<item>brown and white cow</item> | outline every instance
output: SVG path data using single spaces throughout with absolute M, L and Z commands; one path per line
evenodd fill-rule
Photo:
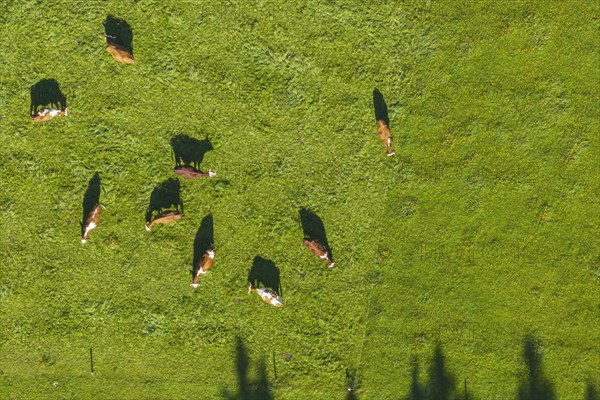
M 204 172 L 193 167 L 188 165 L 180 165 L 175 167 L 174 167 L 173 171 L 178 175 L 185 179 L 193 179 L 203 177 L 212 177 L 217 176 L 215 172 L 209 169 L 209 172 Z
M 388 125 L 384 120 L 381 119 L 376 122 L 376 125 L 379 137 L 386 147 L 386 153 L 388 157 L 394 155 L 395 151 L 392 150 L 391 145 L 392 137 L 391 132 Z
M 99 219 L 101 214 L 102 208 L 105 208 L 102 205 L 96 204 L 89 213 L 83 226 L 82 243 L 87 243 L 89 232 L 94 229 L 98 224 Z
M 169 224 L 182 218 L 183 214 L 178 211 L 168 210 L 158 214 L 158 215 L 149 222 L 146 223 L 146 231 L 150 231 L 155 224 Z
M 58 115 L 67 116 L 68 112 L 68 108 L 61 109 L 43 108 L 38 110 L 35 114 L 31 116 L 32 122 L 44 122 L 49 120 Z
M 249 293 L 253 292 L 259 294 L 263 301 L 276 307 L 282 307 L 283 303 L 282 298 L 275 292 L 271 290 L 262 288 L 255 287 L 250 283 L 249 289 Z
M 124 47 L 115 43 L 111 40 L 111 36 L 106 35 L 107 45 L 106 49 L 111 55 L 115 61 L 126 64 L 134 64 L 133 54 Z
M 215 251 L 214 247 L 207 250 L 197 262 L 193 272 L 194 275 L 193 280 L 192 287 L 197 288 L 199 285 L 199 277 L 206 274 L 212 267 L 215 257 Z
M 307 248 L 310 252 L 324 261 L 329 268 L 333 267 L 335 263 L 330 259 L 328 252 L 323 245 L 316 240 L 304 239 L 302 245 Z

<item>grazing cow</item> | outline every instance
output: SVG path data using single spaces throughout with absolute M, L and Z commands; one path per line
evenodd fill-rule
M 158 214 L 156 217 L 149 222 L 146 223 L 146 231 L 150 231 L 155 224 L 169 224 L 182 218 L 183 214 L 178 211 L 167 210 Z
M 316 240 L 304 239 L 302 243 L 304 247 L 308 248 L 311 253 L 323 260 L 330 269 L 334 266 L 334 262 L 330 258 L 328 253 L 324 246 Z
M 271 290 L 255 287 L 250 283 L 249 289 L 249 293 L 254 292 L 260 295 L 263 301 L 276 307 L 282 307 L 283 303 L 282 299 L 278 294 Z
M 88 215 L 85 222 L 84 227 L 83 225 L 82 244 L 87 242 L 90 231 L 94 229 L 97 225 L 100 217 L 103 206 L 98 204 L 96 204 L 92 209 Z
M 385 120 L 377 120 L 376 125 L 378 132 L 379 137 L 382 142 L 386 145 L 386 152 L 388 157 L 395 154 L 391 147 L 392 136 L 388 125 Z
M 112 36 L 106 35 L 107 45 L 106 49 L 111 55 L 115 61 L 126 64 L 134 64 L 134 61 L 132 53 L 124 47 L 115 43 L 111 40 Z
M 174 167 L 173 171 L 178 175 L 185 179 L 193 179 L 201 177 L 212 177 L 217 176 L 215 172 L 209 169 L 209 172 L 204 172 L 193 167 L 188 165 L 179 165 Z
M 193 283 L 190 285 L 196 289 L 199 285 L 199 277 L 206 274 L 212 267 L 215 257 L 215 252 L 214 247 L 212 247 L 206 251 L 198 261 L 194 270 L 193 274 L 194 272 Z
M 68 108 L 61 109 L 57 109 L 49 108 L 51 109 L 42 108 L 33 115 L 32 114 L 31 118 L 33 122 L 44 122 L 49 120 L 58 115 L 67 116 L 68 112 Z

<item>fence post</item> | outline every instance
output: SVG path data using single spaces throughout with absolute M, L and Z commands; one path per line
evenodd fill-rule
M 89 350 L 90 356 L 90 362 L 91 374 L 94 374 L 93 363 L 93 358 L 92 349 L 91 346 Z

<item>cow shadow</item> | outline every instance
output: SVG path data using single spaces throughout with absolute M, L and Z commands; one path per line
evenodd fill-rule
M 389 127 L 389 121 L 388 108 L 383 96 L 381 92 L 376 88 L 375 88 L 373 92 L 373 102 L 376 121 L 383 120 Z
M 280 282 L 280 272 L 273 261 L 263 258 L 259 256 L 255 256 L 252 267 L 249 272 L 248 276 L 248 280 L 253 286 L 258 287 L 260 282 L 265 287 L 274 291 L 277 295 L 282 296 Z
M 252 381 L 249 377 L 250 360 L 242 339 L 238 336 L 236 339 L 236 370 L 238 382 L 238 393 L 234 395 L 223 389 L 223 396 L 229 400 L 274 400 L 270 391 L 268 379 L 266 363 L 264 357 L 259 361 L 258 368 L 258 379 Z
M 169 179 L 161 183 L 153 189 L 150 198 L 149 206 L 146 215 L 146 222 L 150 222 L 152 219 L 152 214 L 155 212 L 159 213 L 166 209 L 173 207 L 182 213 L 184 212 L 184 208 L 180 193 L 180 185 L 179 180 L 170 177 Z
M 518 391 L 518 400 L 535 400 L 540 399 L 551 400 L 555 400 L 556 398 L 552 383 L 549 379 L 545 377 L 542 366 L 542 357 L 539 351 L 539 343 L 533 337 L 528 335 L 524 338 L 523 353 L 523 357 L 527 370 L 527 375 L 522 381 Z
M 81 234 L 83 235 L 85 230 L 85 226 L 86 220 L 88 216 L 94 207 L 99 204 L 100 191 L 101 187 L 101 182 L 100 177 L 97 171 L 89 181 L 87 188 L 84 196 L 82 205 L 83 211 L 81 226 Z
M 208 138 L 201 140 L 196 139 L 184 134 L 180 134 L 172 137 L 170 143 L 171 145 L 176 166 L 183 165 L 193 165 L 195 169 L 199 169 L 205 154 L 209 151 L 213 150 L 213 147 Z
M 199 228 L 198 229 L 194 240 L 192 274 L 195 267 L 197 263 L 205 252 L 213 247 L 214 243 L 214 237 L 213 216 L 209 212 L 202 220 Z
M 437 343 L 433 353 L 432 359 L 428 371 L 428 381 L 422 385 L 419 380 L 419 363 L 417 357 L 413 358 L 411 378 L 411 383 L 407 400 L 473 400 L 474 398 L 467 390 L 465 381 L 465 386 L 462 390 L 458 389 L 453 376 L 447 369 L 445 357 L 443 353 L 441 345 Z
M 315 240 L 323 245 L 328 253 L 331 260 L 334 261 L 332 251 L 328 241 L 326 233 L 322 219 L 315 213 L 303 207 L 299 211 L 302 228 L 305 239 Z
M 118 45 L 124 48 L 133 56 L 133 33 L 129 24 L 124 20 L 116 18 L 112 15 L 108 15 L 104 22 L 105 35 L 107 39 L 107 42 Z
M 59 84 L 55 79 L 42 79 L 30 87 L 30 95 L 31 99 L 30 108 L 30 115 L 32 116 L 37 112 L 40 107 L 49 107 L 63 110 L 67 108 L 67 103 L 66 98 L 60 89 Z

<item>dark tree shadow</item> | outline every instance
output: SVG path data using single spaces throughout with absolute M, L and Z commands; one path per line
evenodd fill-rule
M 214 241 L 214 236 L 213 219 L 212 214 L 208 213 L 202 220 L 199 228 L 197 231 L 194 241 L 194 248 L 192 270 L 192 274 L 195 267 L 198 261 L 207 250 L 213 247 Z
M 49 107 L 63 110 L 67 108 L 67 103 L 66 98 L 60 89 L 58 82 L 54 79 L 42 79 L 30 87 L 30 95 L 31 99 L 30 108 L 30 115 L 34 115 L 38 110 L 40 108 Z
M 451 375 L 446 371 L 445 362 L 445 358 L 442 352 L 441 345 L 438 343 L 435 348 L 432 363 L 429 372 L 428 395 L 430 399 L 448 400 L 455 387 L 454 381 Z
M 211 142 L 207 139 L 199 140 L 186 135 L 177 135 L 171 138 L 171 145 L 176 166 L 183 165 L 193 165 L 195 169 L 199 169 L 205 154 L 213 149 Z
M 112 15 L 108 15 L 104 22 L 105 34 L 109 43 L 115 44 L 121 46 L 133 55 L 133 33 L 129 24 L 124 20 L 116 18 Z
M 257 382 L 251 382 L 248 376 L 250 362 L 243 342 L 241 338 L 237 336 L 236 341 L 236 369 L 238 381 L 238 391 L 237 395 L 233 395 L 224 390 L 224 397 L 230 400 L 272 400 L 273 398 L 270 392 L 265 360 L 261 359 L 258 368 L 259 376 Z
M 242 340 L 240 337 L 237 337 L 236 342 L 236 369 L 238 380 L 239 390 L 239 394 L 242 399 L 250 399 L 250 387 L 248 381 L 248 373 L 249 361 L 247 353 Z
M 407 398 L 409 400 L 473 400 L 474 398 L 467 392 L 466 381 L 464 389 L 458 389 L 455 384 L 454 377 L 447 371 L 446 364 L 441 345 L 438 343 L 435 348 L 428 373 L 428 382 L 424 385 L 420 384 L 418 378 L 419 372 L 418 359 L 414 357 L 412 371 L 411 384 Z
M 174 178 L 170 178 L 157 186 L 156 186 L 151 193 L 149 206 L 146 215 L 146 221 L 150 222 L 152 218 L 152 213 L 156 211 L 159 213 L 166 209 L 173 207 L 177 210 L 183 213 L 183 203 L 180 196 L 180 181 Z
M 280 284 L 280 272 L 273 261 L 257 256 L 253 259 L 253 264 L 248 275 L 248 281 L 254 286 L 259 286 L 259 282 L 265 287 L 269 288 L 275 292 L 280 296 L 282 296 Z
M 348 391 L 346 398 L 346 400 L 358 400 L 358 397 L 354 391 Z
M 322 221 L 320 217 L 313 212 L 303 207 L 300 210 L 300 218 L 305 239 L 315 240 L 322 244 L 325 248 L 328 253 L 331 260 L 334 261 L 332 251 L 328 241 L 325 229 Z
M 600 396 L 599 398 L 598 392 L 593 383 L 588 381 L 587 383 L 585 395 L 584 400 L 599 400 Z
M 357 389 L 356 384 L 356 370 L 350 370 L 346 369 L 346 385 L 347 391 L 346 400 L 358 400 L 358 397 L 355 391 Z
M 82 206 L 83 210 L 82 220 L 81 225 L 82 235 L 84 234 L 85 228 L 84 228 L 86 220 L 88 216 L 92 210 L 99 202 L 100 193 L 101 185 L 101 179 L 97 171 L 89 181 L 86 191 L 84 195 Z
M 418 366 L 418 359 L 415 357 L 413 360 L 413 366 L 411 378 L 411 384 L 409 393 L 408 400 L 426 400 L 426 392 L 424 387 L 419 383 L 418 376 L 419 367 Z
M 540 399 L 549 400 L 553 400 L 556 398 L 552 384 L 544 375 L 542 365 L 542 357 L 539 351 L 539 345 L 533 337 L 527 336 L 524 341 L 523 355 L 524 361 L 528 370 L 527 375 L 519 387 L 518 396 L 518 400 L 536 400 Z
M 257 400 L 272 400 L 273 398 L 270 392 L 268 380 L 267 369 L 267 365 L 265 359 L 261 358 L 258 368 L 258 372 L 259 376 L 258 381 L 253 387 L 253 398 Z
M 383 120 L 389 127 L 389 121 L 388 110 L 387 105 L 381 92 L 376 88 L 373 92 L 373 100 L 375 116 L 376 120 Z

